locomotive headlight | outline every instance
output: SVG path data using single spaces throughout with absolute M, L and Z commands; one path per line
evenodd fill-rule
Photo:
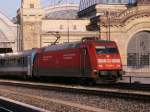
M 115 66 L 118 67 L 120 68 L 122 66 L 119 64 Z
M 120 63 L 121 62 L 120 59 L 112 59 L 112 63 Z
M 101 68 L 105 67 L 101 64 L 97 66 L 101 67 L 99 68 Z
M 95 70 L 94 68 L 93 72 L 97 72 L 96 68 Z
M 108 61 L 105 59 L 98 59 L 97 62 L 100 63 L 106 63 Z
M 100 63 L 121 63 L 121 60 L 119 59 L 98 59 L 97 62 Z

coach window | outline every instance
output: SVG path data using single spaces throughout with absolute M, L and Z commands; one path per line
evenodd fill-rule
M 0 66 L 2 66 L 2 59 L 0 59 Z
M 1 65 L 4 66 L 5 62 L 5 60 L 3 59 L 1 59 Z
M 27 66 L 28 58 L 29 57 L 24 57 L 24 66 Z
M 14 61 L 13 63 L 15 67 L 17 64 L 17 58 L 14 58 L 13 62 Z
M 3 66 L 3 59 L 0 59 L 0 65 Z
M 9 62 L 9 58 L 6 58 L 5 61 L 5 65 L 7 66 Z
M 16 66 L 18 66 L 18 57 L 16 57 Z
M 21 58 L 18 58 L 18 65 L 21 65 Z
M 28 63 L 28 58 L 26 57 L 24 57 L 24 65 L 28 66 L 26 65 L 28 64 L 27 61 Z
M 15 65 L 16 67 L 18 63 L 17 62 L 18 58 L 17 60 L 17 56 L 15 59 Z
M 9 62 L 9 65 L 13 65 L 13 57 L 12 59 L 10 58 L 8 62 Z
M 19 61 L 19 65 L 22 66 L 22 57 L 20 57 Z
M 22 56 L 20 59 L 20 65 L 22 65 Z
M 22 57 L 22 66 L 24 66 L 24 57 Z
M 14 67 L 15 62 L 15 58 L 12 58 L 11 61 L 11 65 L 13 65 Z

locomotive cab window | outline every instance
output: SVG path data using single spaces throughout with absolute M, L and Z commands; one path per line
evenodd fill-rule
M 114 47 L 108 46 L 96 46 L 96 53 L 99 54 L 113 54 L 118 53 L 118 49 Z

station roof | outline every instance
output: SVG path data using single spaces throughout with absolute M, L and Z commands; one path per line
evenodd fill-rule
M 137 1 L 135 0 L 80 0 L 79 12 L 80 11 L 81 11 L 91 6 L 98 4 L 109 4 L 107 5 L 111 4 L 115 4 L 113 5 L 120 4 L 133 4 Z
M 60 3 L 59 5 L 51 6 L 50 6 L 46 8 L 45 9 L 46 15 L 46 19 L 77 19 L 78 18 L 77 15 L 79 9 L 79 5 L 77 4 L 63 4 L 61 5 Z

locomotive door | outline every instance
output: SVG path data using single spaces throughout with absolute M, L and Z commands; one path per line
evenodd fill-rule
M 86 75 L 86 59 L 87 51 L 84 47 L 84 49 L 82 49 L 81 58 L 81 73 L 82 75 Z

